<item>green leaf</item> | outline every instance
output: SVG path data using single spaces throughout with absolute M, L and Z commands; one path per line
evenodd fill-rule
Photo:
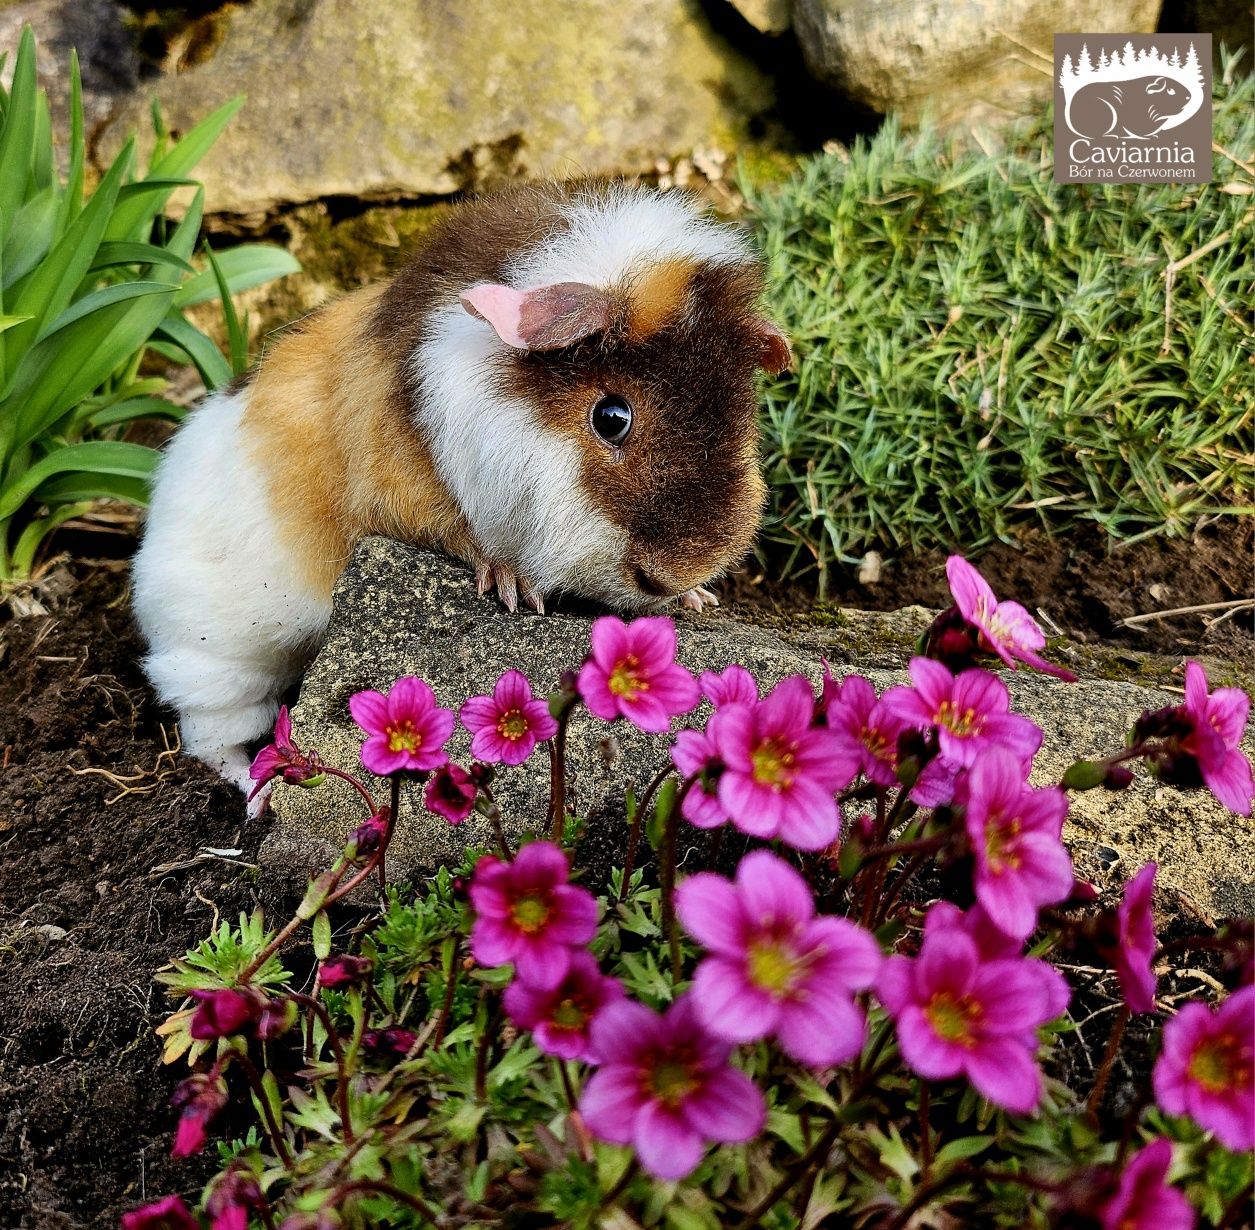
M 174 288 L 149 282 L 137 282 L 96 291 L 62 313 L 53 331 L 24 355 L 0 401 L 0 458 L 37 437 L 102 384 L 145 343 L 168 308 Z
M 54 478 L 41 485 L 35 496 L 42 503 L 50 507 L 68 502 L 110 499 L 145 508 L 149 501 L 149 480 L 140 478 L 85 471 Z
M 90 268 L 94 270 L 121 265 L 139 264 L 144 265 L 170 265 L 184 272 L 195 273 L 194 268 L 189 262 L 166 248 L 151 244 L 135 242 L 115 241 L 100 244 Z
M 243 105 L 246 98 L 242 94 L 234 97 L 202 120 L 151 166 L 148 179 L 156 177 L 184 177 L 196 166 L 209 150 L 230 121 Z
M 179 422 L 187 415 L 187 408 L 157 397 L 134 397 L 122 400 L 104 407 L 88 415 L 85 421 L 94 428 L 98 428 L 126 423 L 139 419 L 161 419 Z
M 0 287 L 6 290 L 29 272 L 46 256 L 54 241 L 58 208 L 57 189 L 48 186 L 32 196 L 19 210 L 5 237 L 3 255 L 0 259 L 3 271 Z
M 40 88 L 36 95 L 32 158 L 32 180 L 37 190 L 55 189 L 57 185 L 53 164 L 53 144 L 51 119 L 46 92 Z
M 171 312 L 160 324 L 157 335 L 165 338 L 180 348 L 195 364 L 207 388 L 212 391 L 230 382 L 233 376 L 230 366 L 214 342 L 204 333 L 175 312 Z
M 217 254 L 216 259 L 230 294 L 236 294 L 279 277 L 301 271 L 301 265 L 292 255 L 280 248 L 266 244 L 244 244 Z M 176 306 L 183 308 L 208 301 L 216 297 L 227 298 L 216 276 L 212 267 L 202 271 L 183 283 L 176 299 Z
M 194 181 L 181 178 L 157 179 L 149 178 L 120 188 L 116 206 L 105 234 L 106 239 L 112 241 L 142 240 L 146 238 L 148 227 L 177 188 L 193 185 Z
M 326 911 L 322 909 L 314 918 L 312 924 L 312 942 L 314 954 L 320 961 L 325 960 L 330 955 L 332 938 L 330 918 Z
M 988 1149 L 994 1142 L 993 1136 L 970 1136 L 958 1138 L 949 1142 L 938 1151 L 935 1160 L 936 1169 L 942 1170 L 957 1162 L 977 1156 Z
M 0 521 L 9 518 L 29 499 L 38 493 L 42 483 L 56 475 L 69 472 L 148 479 L 159 457 L 155 449 L 131 443 L 108 441 L 88 441 L 59 448 L 30 467 L 0 493 Z
M 36 94 L 35 43 L 31 26 L 25 25 L 21 36 L 3 126 L 0 130 L 0 165 L 5 171 L 0 177 L 0 226 L 6 234 L 24 198 L 33 163 L 33 144 L 36 128 Z
M 205 243 L 205 252 L 216 281 L 228 334 L 228 344 L 230 363 L 233 374 L 237 376 L 244 372 L 248 365 L 248 341 L 246 331 L 241 325 L 222 265 L 216 257 L 208 243 Z
M 33 318 L 25 315 L 10 314 L 0 313 L 0 332 L 3 332 Z
M 84 174 L 85 152 L 84 121 L 80 65 L 76 49 L 72 48 L 70 54 L 70 97 L 69 104 L 71 127 L 69 150 L 69 165 L 67 179 L 61 198 L 61 205 L 57 225 L 57 235 L 62 235 L 78 214 L 82 206 L 82 193 Z

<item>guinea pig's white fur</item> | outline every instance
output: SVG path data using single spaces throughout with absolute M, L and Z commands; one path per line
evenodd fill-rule
M 150 648 L 145 667 L 160 698 L 179 712 L 183 746 L 247 793 L 251 787 L 246 744 L 269 731 L 282 695 L 324 633 L 330 613 L 330 592 L 309 578 L 287 547 L 267 480 L 240 427 L 254 388 L 212 395 L 181 425 L 156 473 L 145 535 L 133 565 L 134 610 Z M 581 454 L 572 441 L 542 427 L 527 401 L 502 398 L 492 385 L 493 356 L 504 346 L 492 327 L 453 301 L 435 313 L 427 339 L 408 360 L 419 380 L 415 414 L 439 475 L 489 558 L 518 562 L 518 571 L 543 592 L 568 590 L 626 607 L 642 604 L 621 576 L 625 533 L 592 507 L 578 480 Z M 718 263 L 751 260 L 750 246 L 734 229 L 707 221 L 680 195 L 626 191 L 577 197 L 568 204 L 570 229 L 519 254 L 507 278 L 518 289 L 568 280 L 609 288 L 645 261 L 685 257 Z

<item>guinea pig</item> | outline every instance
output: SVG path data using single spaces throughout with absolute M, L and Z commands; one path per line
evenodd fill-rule
M 1092 82 L 1079 89 L 1069 100 L 1065 121 L 1075 134 L 1092 139 L 1112 135 L 1137 138 L 1148 138 L 1157 134 L 1167 121 L 1180 114 L 1191 103 L 1191 93 L 1183 84 L 1163 76 L 1148 77 L 1127 81 Z
M 672 598 L 697 609 L 716 600 L 705 586 L 747 551 L 760 520 L 766 489 L 759 472 L 754 372 L 780 372 L 791 360 L 782 330 L 759 314 L 762 267 L 742 229 L 709 219 L 687 195 L 595 181 L 526 185 L 460 206 L 431 231 L 396 278 L 335 300 L 266 347 L 258 368 L 195 408 L 170 441 L 155 476 L 146 526 L 133 565 L 133 608 L 149 648 L 144 667 L 159 697 L 178 711 L 184 748 L 249 793 L 248 743 L 270 730 L 283 692 L 296 680 L 326 630 L 333 586 L 359 538 L 376 534 L 443 550 L 473 566 L 481 595 L 493 588 L 512 611 L 519 598 L 541 612 L 547 595 L 574 594 L 626 611 L 657 609 Z M 266 803 L 260 794 L 248 808 L 256 816 Z

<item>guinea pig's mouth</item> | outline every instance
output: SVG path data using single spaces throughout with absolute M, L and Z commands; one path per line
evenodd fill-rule
M 677 592 L 674 587 L 663 582 L 651 574 L 640 565 L 636 565 L 633 570 L 633 580 L 636 586 L 645 594 L 651 597 L 660 598 L 674 597 Z

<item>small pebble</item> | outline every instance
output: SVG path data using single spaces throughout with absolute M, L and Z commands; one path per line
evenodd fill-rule
M 64 941 L 67 937 L 68 933 L 66 929 L 53 924 L 43 924 L 34 929 L 49 943 L 56 943 Z

